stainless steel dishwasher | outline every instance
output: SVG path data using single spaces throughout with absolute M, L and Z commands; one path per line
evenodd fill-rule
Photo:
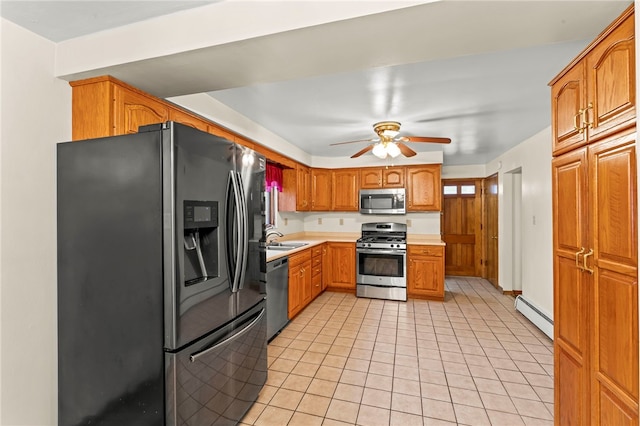
M 267 263 L 267 339 L 270 340 L 288 323 L 288 268 L 289 264 L 288 257 L 281 257 Z

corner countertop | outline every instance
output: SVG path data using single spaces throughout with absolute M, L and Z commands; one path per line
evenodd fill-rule
M 267 261 L 271 261 L 282 257 L 291 255 L 305 250 L 317 245 L 327 242 L 349 242 L 354 243 L 362 235 L 359 233 L 345 233 L 335 232 L 328 233 L 306 232 L 292 234 L 286 235 L 275 240 L 279 242 L 296 242 L 305 243 L 305 245 L 297 248 L 285 251 L 273 250 L 267 250 Z M 417 234 L 407 234 L 407 243 L 411 245 L 431 245 L 444 246 L 445 244 L 441 239 L 441 235 Z

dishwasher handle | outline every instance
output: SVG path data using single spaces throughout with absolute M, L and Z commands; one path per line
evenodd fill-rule
M 288 261 L 289 263 L 288 257 L 285 256 L 285 257 L 274 260 L 271 261 L 267 263 L 267 273 L 280 268 L 283 267 L 287 266 L 288 268 Z

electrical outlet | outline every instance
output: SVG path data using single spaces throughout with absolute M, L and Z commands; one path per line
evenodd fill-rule
M 322 225 L 322 218 L 318 218 L 317 223 L 318 221 L 318 225 Z
M 406 225 L 407 227 L 411 227 L 412 226 L 412 222 L 411 219 L 407 219 L 406 221 Z
M 287 226 L 288 224 L 288 218 L 284 218 L 284 226 Z
M 344 220 L 345 219 L 341 218 L 339 220 L 339 225 L 344 225 Z

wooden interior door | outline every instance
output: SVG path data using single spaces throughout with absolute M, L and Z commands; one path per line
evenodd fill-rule
M 481 276 L 481 268 L 480 261 L 482 254 L 481 225 L 482 214 L 481 207 L 481 179 L 464 180 L 456 179 L 446 179 L 442 181 L 443 209 L 441 220 L 441 227 L 442 239 L 446 243 L 445 256 L 445 275 L 476 276 Z
M 489 281 L 497 288 L 499 287 L 498 274 L 498 175 L 497 173 L 483 180 L 484 208 L 484 233 L 485 239 L 484 277 Z

